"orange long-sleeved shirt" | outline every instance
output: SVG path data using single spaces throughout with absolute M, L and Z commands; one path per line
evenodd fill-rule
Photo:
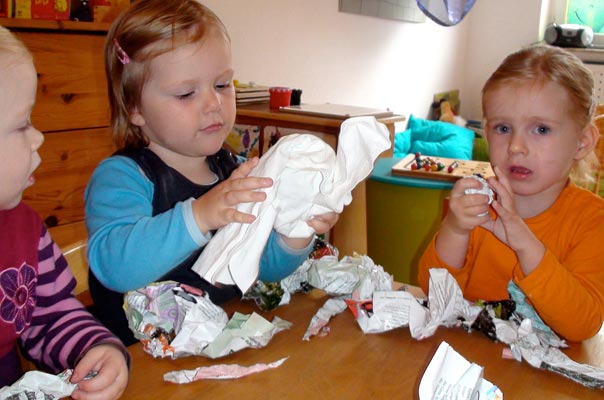
M 530 229 L 546 247 L 546 253 L 537 268 L 526 277 L 523 273 L 514 252 L 488 231 L 480 227 L 475 228 L 471 233 L 469 245 L 464 266 L 459 269 L 452 268 L 440 259 L 436 251 L 434 238 L 420 260 L 418 277 L 421 288 L 427 293 L 430 267 L 447 268 L 457 281 L 467 300 L 499 300 L 508 299 L 507 286 L 511 278 L 520 287 L 546 324 L 568 340 L 575 341 L 583 340 L 595 335 L 602 325 L 604 315 L 604 200 L 571 184 L 565 188 L 557 200 L 549 209 L 537 216 L 525 220 Z

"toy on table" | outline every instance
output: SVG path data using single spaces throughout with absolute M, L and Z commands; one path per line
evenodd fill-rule
M 494 175 L 490 163 L 482 161 L 453 159 L 433 156 L 423 156 L 419 153 L 409 154 L 393 166 L 391 171 L 393 175 L 406 176 L 416 178 L 423 178 L 448 181 L 453 182 L 463 177 L 478 174 L 486 179 Z
M 437 161 L 430 157 L 421 158 L 421 153 L 416 151 L 415 156 L 415 163 L 409 167 L 413 170 L 418 170 L 423 169 L 426 171 L 441 171 L 445 168 L 445 164 L 441 161 Z

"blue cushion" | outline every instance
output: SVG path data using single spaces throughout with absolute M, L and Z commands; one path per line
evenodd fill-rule
M 472 130 L 453 124 L 445 122 L 420 119 L 410 115 L 407 128 L 404 132 L 396 133 L 394 140 L 394 157 L 403 157 L 410 153 L 420 152 L 422 155 L 451 158 L 468 160 L 472 159 L 472 150 L 475 133 Z

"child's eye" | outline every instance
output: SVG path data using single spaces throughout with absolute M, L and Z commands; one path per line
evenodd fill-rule
M 501 134 L 506 134 L 510 133 L 510 130 L 509 126 L 500 124 L 501 125 L 497 125 L 494 127 L 494 131 Z
M 193 91 L 180 95 L 176 95 L 176 98 L 180 100 L 184 100 L 188 99 L 193 96 L 194 92 Z
M 231 81 L 229 81 L 229 82 L 217 84 L 216 87 L 219 90 L 224 90 L 230 88 L 232 84 L 231 85 Z
M 24 132 L 31 128 L 32 126 L 31 122 L 29 119 L 26 123 L 19 128 L 18 129 L 19 132 Z
M 534 130 L 535 133 L 539 135 L 544 135 L 549 133 L 551 129 L 545 126 L 537 126 Z

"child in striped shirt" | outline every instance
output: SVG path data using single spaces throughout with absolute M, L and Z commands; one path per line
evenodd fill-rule
M 44 139 L 43 135 L 31 125 L 30 116 L 36 98 L 37 76 L 31 55 L 22 43 L 5 28 L 0 27 L 0 134 L 0 372 L 0 387 L 12 384 L 22 373 L 17 347 L 19 343 L 26 355 L 42 368 L 54 374 L 68 368 L 74 368 L 71 382 L 79 385 L 72 395 L 72 399 L 118 399 L 128 383 L 128 352 L 118 339 L 88 313 L 72 294 L 76 284 L 64 257 L 44 227 L 38 215 L 22 201 L 22 192 L 34 183 L 33 172 L 41 162 L 37 151 Z M 92 379 L 83 379 L 92 372 L 97 373 Z

